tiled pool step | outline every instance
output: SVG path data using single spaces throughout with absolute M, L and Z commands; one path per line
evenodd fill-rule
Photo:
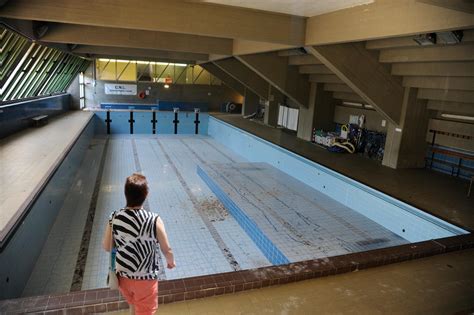
M 474 247 L 474 234 L 466 234 L 431 241 L 427 241 L 381 249 L 326 258 L 269 267 L 181 279 L 160 281 L 159 286 L 158 302 L 162 304 L 231 293 L 281 284 L 338 274 L 420 258 L 453 251 Z M 117 291 L 106 289 L 96 289 L 65 294 L 32 297 L 0 301 L 0 313 L 24 313 L 57 314 L 98 313 L 128 308 L 127 304 Z
M 468 233 L 465 229 L 459 227 L 388 195 L 352 179 L 331 169 L 292 152 L 218 119 L 210 116 L 208 133 L 215 141 L 225 146 L 232 151 L 237 152 L 249 162 L 265 162 L 329 197 L 352 209 L 407 240 L 413 242 L 446 237 Z
M 335 200 L 299 181 L 266 163 L 248 163 L 214 164 L 207 163 L 198 168 L 198 173 L 265 255 L 274 265 L 357 252 L 409 243 L 406 240 L 366 217 Z
M 244 213 L 220 188 L 207 174 L 202 168 L 198 166 L 197 171 L 203 180 L 210 188 L 232 214 L 242 228 L 250 237 L 272 264 L 278 265 L 290 263 L 288 259 L 272 242 L 259 228 L 255 222 Z
M 216 163 L 228 163 L 228 157 L 216 152 L 215 148 L 208 145 L 212 140 L 204 136 L 164 135 L 151 136 L 147 135 L 111 135 L 102 177 L 100 192 L 98 196 L 96 210 L 81 290 L 100 288 L 106 284 L 108 257 L 100 244 L 110 212 L 123 206 L 123 182 L 126 177 L 135 171 L 142 172 L 147 176 L 151 192 L 147 199 L 146 209 L 159 213 L 166 225 L 167 233 L 174 250 L 178 268 L 171 270 L 165 268 L 161 269 L 161 280 L 184 278 L 271 265 L 254 243 L 241 229 L 235 220 L 226 210 L 195 172 L 200 159 Z M 231 154 L 233 160 L 240 161 L 239 157 Z

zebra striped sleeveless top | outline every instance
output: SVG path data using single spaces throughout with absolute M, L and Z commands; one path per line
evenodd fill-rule
M 111 225 L 116 248 L 115 263 L 116 273 L 120 276 L 131 279 L 140 280 L 147 280 L 158 279 L 159 261 L 159 252 L 160 248 L 157 240 L 156 229 L 156 221 L 159 216 L 156 214 L 142 209 L 121 209 L 112 213 L 109 220 Z

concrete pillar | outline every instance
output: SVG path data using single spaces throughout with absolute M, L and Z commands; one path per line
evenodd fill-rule
M 280 104 L 284 104 L 284 102 L 285 96 L 279 91 L 271 86 L 269 88 L 269 92 L 268 101 L 265 107 L 264 119 L 264 123 L 271 126 L 276 127 L 278 122 L 278 118 L 279 108 Z
M 260 99 L 258 95 L 247 88 L 245 90 L 244 101 L 242 111 L 242 115 L 245 116 L 252 114 L 256 112 L 259 105 Z
M 313 128 L 319 129 L 330 130 L 334 129 L 334 119 L 335 101 L 332 97 L 332 93 L 324 90 L 324 83 L 311 83 L 309 95 L 309 102 L 308 107 L 300 107 L 298 126 L 297 137 L 309 141 L 311 140 Z
M 428 126 L 430 113 L 427 107 L 427 100 L 422 100 L 417 98 L 418 89 L 414 88 L 406 87 L 404 91 L 404 95 L 402 107 L 401 120 L 401 124 L 398 126 L 391 123 L 388 124 L 384 155 L 382 164 L 392 168 L 423 168 L 425 165 L 425 156 L 427 147 L 426 138 L 426 134 Z

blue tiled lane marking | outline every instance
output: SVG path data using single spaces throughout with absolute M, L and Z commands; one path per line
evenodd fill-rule
M 266 237 L 254 221 L 247 216 L 218 186 L 206 173 L 202 168 L 198 166 L 197 171 L 198 174 L 234 217 L 239 224 L 273 265 L 281 265 L 290 263 L 289 259 Z

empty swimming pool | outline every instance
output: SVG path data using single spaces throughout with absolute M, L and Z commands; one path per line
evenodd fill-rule
M 102 250 L 101 239 L 110 213 L 124 205 L 123 188 L 124 179 L 133 172 L 141 172 L 147 176 L 151 191 L 145 207 L 163 217 L 176 258 L 177 268 L 172 270 L 162 268 L 161 279 L 173 279 L 235 271 L 370 250 L 467 233 L 463 230 L 294 154 L 284 150 L 211 117 L 205 123 L 209 135 L 119 134 L 103 135 L 103 114 L 96 121 L 98 132 L 91 142 L 43 248 L 23 291 L 23 296 L 46 294 L 105 287 L 109 256 Z M 139 124 L 149 118 L 144 113 L 142 118 L 136 118 Z

